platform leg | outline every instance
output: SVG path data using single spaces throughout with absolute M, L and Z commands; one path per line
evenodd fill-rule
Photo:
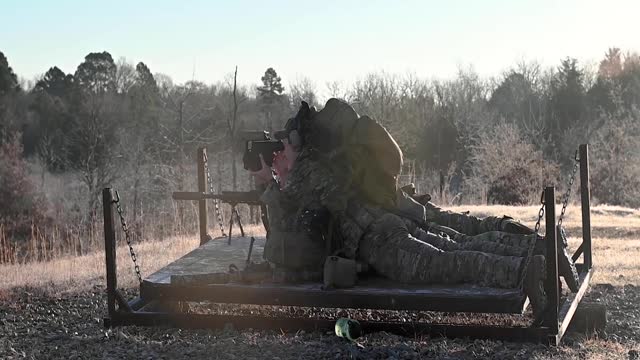
M 230 246 L 231 241 L 233 225 L 233 216 L 235 209 L 235 204 L 232 204 L 231 208 L 230 217 L 229 228 L 228 239 L 228 243 Z
M 206 148 L 202 147 L 198 149 L 198 164 L 197 168 L 198 186 L 198 191 L 201 193 L 207 193 L 207 180 L 205 166 L 207 158 Z M 199 232 L 200 234 L 200 245 L 202 245 L 208 241 L 209 237 L 207 233 L 208 222 L 207 221 L 207 208 L 206 199 L 202 199 L 198 201 Z
M 239 213 L 237 209 L 237 207 L 235 207 L 234 210 L 238 223 L 241 233 L 241 237 L 245 237 L 245 235 L 241 219 Z
M 113 209 L 113 204 L 114 198 L 111 188 L 105 188 L 103 191 L 103 203 L 104 225 L 105 247 L 106 280 L 107 282 L 107 304 L 109 317 L 112 318 L 116 312 L 117 271 L 116 264 L 116 244 L 115 229 Z
M 581 198 L 582 225 L 583 237 L 583 245 L 584 263 L 587 270 L 592 268 L 592 244 L 590 220 L 590 195 L 589 172 L 588 144 L 582 144 L 579 148 L 580 170 Z
M 554 336 L 558 334 L 559 328 L 558 318 L 559 308 L 559 288 L 557 259 L 558 259 L 556 226 L 555 223 L 555 187 L 545 187 L 545 222 L 546 230 L 545 237 L 546 255 L 545 259 L 546 269 L 545 290 L 548 300 L 548 304 L 544 321 L 544 325 L 549 328 L 549 335 Z

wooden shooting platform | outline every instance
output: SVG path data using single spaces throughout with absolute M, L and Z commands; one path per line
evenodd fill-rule
M 525 297 L 519 289 L 504 289 L 481 287 L 468 285 L 446 286 L 420 286 L 399 284 L 383 278 L 371 276 L 361 280 L 355 288 L 323 290 L 321 282 L 312 282 L 292 284 L 265 282 L 258 284 L 231 283 L 221 284 L 208 284 L 204 282 L 186 285 L 171 283 L 171 277 L 177 275 L 199 275 L 227 272 L 231 264 L 235 264 L 239 269 L 243 269 L 248 253 L 250 238 L 234 237 L 229 245 L 226 237 L 212 240 L 194 250 L 145 279 L 142 286 L 142 296 L 155 299 L 198 301 L 208 301 L 224 303 L 249 303 L 259 305 L 281 305 L 310 306 L 340 308 L 364 308 L 398 310 L 418 310 L 497 313 L 522 313 L 525 305 Z M 265 240 L 264 236 L 255 240 L 251 259 L 257 262 L 261 261 Z
M 322 284 L 313 282 L 289 284 L 266 282 L 254 284 L 231 282 L 224 283 L 172 281 L 172 276 L 177 280 L 185 275 L 193 275 L 197 278 L 208 278 L 202 275 L 228 272 L 231 263 L 243 270 L 249 252 L 250 238 L 232 236 L 234 214 L 244 235 L 236 205 L 240 203 L 259 204 L 259 198 L 253 193 L 232 193 L 214 194 L 207 192 L 209 188 L 206 173 L 206 151 L 203 147 L 198 154 L 198 192 L 177 192 L 172 195 L 175 200 L 197 201 L 199 205 L 200 246 L 184 256 L 144 279 L 140 285 L 140 297 L 128 301 L 118 289 L 117 280 L 115 211 L 118 198 L 110 188 L 103 189 L 103 197 L 108 315 L 105 319 L 105 326 L 143 325 L 148 326 L 168 325 L 184 328 L 219 328 L 231 323 L 237 328 L 296 330 L 332 330 L 336 319 L 330 319 L 212 314 L 195 314 L 166 311 L 156 312 L 145 309 L 147 304 L 168 301 L 207 301 L 217 303 L 314 307 L 481 313 L 506 313 L 521 314 L 528 304 L 520 289 L 499 289 L 465 285 L 454 286 L 414 285 L 403 285 L 378 277 L 361 278 L 354 288 L 323 291 Z M 588 146 L 584 143 L 579 149 L 581 203 L 583 241 L 572 257 L 575 262 L 582 257 L 582 262 L 576 264 L 580 278 L 579 290 L 561 299 L 559 288 L 558 259 L 556 230 L 556 196 L 554 187 L 547 187 L 544 191 L 545 229 L 545 248 L 546 254 L 544 287 L 549 301 L 541 324 L 534 324 L 528 327 L 516 326 L 392 322 L 375 320 L 361 322 L 364 332 L 385 331 L 411 336 L 427 333 L 438 336 L 485 338 L 558 344 L 565 333 L 587 289 L 594 271 L 592 259 Z M 211 240 L 207 232 L 207 201 L 220 201 L 231 206 L 231 213 L 228 236 Z M 252 261 L 261 262 L 265 240 L 264 237 L 256 239 L 252 252 Z

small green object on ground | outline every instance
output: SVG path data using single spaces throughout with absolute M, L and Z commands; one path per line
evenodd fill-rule
M 358 338 L 362 335 L 362 329 L 360 323 L 356 320 L 345 318 L 341 318 L 336 321 L 335 328 L 335 332 L 337 336 L 345 338 L 351 341 L 353 341 Z

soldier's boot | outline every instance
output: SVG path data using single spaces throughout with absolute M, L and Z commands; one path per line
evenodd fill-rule
M 499 227 L 501 231 L 506 232 L 512 234 L 529 235 L 534 234 L 534 230 L 517 221 L 512 218 L 507 216 L 503 216 L 502 218 L 489 217 L 482 221 L 490 222 L 491 220 L 499 222 Z
M 558 246 L 558 275 L 564 279 L 572 292 L 578 291 L 579 283 L 578 272 L 567 247 L 567 239 L 564 231 L 558 228 L 557 235 L 558 238 L 557 242 Z M 547 249 L 544 242 L 545 238 L 537 234 L 537 238 L 535 246 L 533 250 L 534 255 L 547 255 Z
M 559 276 L 563 277 L 570 290 L 575 293 L 579 287 L 579 279 L 576 267 L 568 251 L 568 245 L 565 233 L 563 227 L 557 227 L 557 241 L 558 263 L 558 268 Z M 546 255 L 546 248 L 544 242 L 544 238 L 538 235 L 534 250 L 535 255 Z
M 528 266 L 524 281 L 524 291 L 530 301 L 532 307 L 534 318 L 534 324 L 540 324 L 543 318 L 544 313 L 548 303 L 546 293 L 544 289 L 545 267 L 544 260 L 545 262 L 544 256 L 540 255 L 534 255 L 531 260 Z
M 558 257 L 558 269 L 559 273 L 565 280 L 570 290 L 575 294 L 579 288 L 579 276 L 574 262 L 568 252 L 567 248 L 568 244 L 565 232 L 563 226 L 558 226 L 557 229 Z

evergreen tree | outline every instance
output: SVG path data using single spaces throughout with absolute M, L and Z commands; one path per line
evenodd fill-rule
M 622 90 L 622 101 L 628 110 L 635 108 L 640 108 L 640 54 L 636 53 L 628 53 L 625 55 L 620 82 L 620 86 Z
M 274 69 L 270 67 L 266 70 L 264 75 L 261 79 L 263 85 L 257 88 L 261 97 L 269 99 L 274 99 L 283 94 L 284 88 L 281 82 L 281 78 Z
M 42 79 L 37 82 L 34 89 L 36 92 L 43 91 L 52 96 L 55 96 L 60 98 L 64 98 L 69 96 L 72 90 L 73 82 L 73 76 L 70 74 L 66 74 L 56 66 L 54 66 L 47 71 Z
M 564 131 L 580 121 L 584 121 L 586 100 L 586 92 L 584 84 L 584 74 L 583 70 L 579 68 L 577 60 L 573 58 L 566 58 L 558 69 L 553 84 L 552 102 L 551 106 L 552 114 L 551 118 L 552 124 L 551 129 L 555 130 Z
M 590 106 L 592 112 L 597 113 L 603 111 L 608 114 L 612 113 L 616 107 L 613 92 L 617 90 L 618 80 L 622 72 L 622 62 L 620 49 L 616 48 L 612 48 L 605 54 L 605 58 L 600 63 L 596 81 L 588 92 L 588 98 Z
M 78 85 L 81 89 L 94 94 L 114 92 L 116 88 L 116 80 L 115 82 L 117 67 L 111 55 L 107 51 L 100 53 L 91 53 L 86 56 L 84 62 L 79 65 L 74 76 Z
M 2 144 L 4 137 L 20 128 L 19 122 L 24 116 L 19 98 L 20 92 L 20 87 L 17 80 L 17 76 L 9 65 L 8 61 L 4 54 L 0 51 L 0 144 Z
M 67 138 L 72 129 L 72 114 L 69 108 L 74 89 L 73 75 L 63 73 L 58 67 L 51 67 L 36 84 L 32 92 L 33 98 L 29 108 L 34 116 L 32 127 L 35 139 L 31 145 L 25 143 L 25 154 L 36 153 L 46 168 L 51 171 L 60 171 L 65 169 Z M 41 179 L 44 183 L 44 171 Z
M 274 126 L 279 126 L 284 123 L 287 110 L 287 101 L 284 95 L 283 97 L 284 87 L 281 82 L 281 78 L 274 69 L 270 67 L 265 72 L 264 76 L 261 78 L 263 85 L 257 88 L 258 92 L 258 99 L 261 105 L 265 120 L 264 128 L 269 131 L 273 130 Z M 273 123 L 275 119 L 276 124 Z
M 9 66 L 8 61 L 4 54 L 0 50 L 0 98 L 17 91 L 20 89 L 18 84 L 17 77 L 12 68 Z

